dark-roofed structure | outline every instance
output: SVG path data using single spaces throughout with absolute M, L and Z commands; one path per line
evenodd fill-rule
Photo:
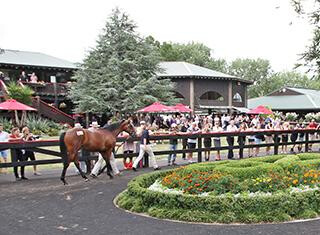
M 247 86 L 253 83 L 250 81 L 199 66 L 184 62 L 160 62 L 161 71 L 156 75 L 161 78 L 168 78 L 176 83 L 176 96 L 182 99 L 182 101 L 185 105 L 189 105 L 194 111 L 207 110 L 208 112 L 217 111 L 228 111 L 236 110 L 242 112 L 247 106 Z
M 250 99 L 249 98 L 248 104 L 249 108 L 253 108 L 259 105 L 264 105 L 269 107 L 273 110 L 285 112 L 297 112 L 301 114 L 305 114 L 309 112 L 316 112 L 320 111 L 320 91 L 316 90 L 303 88 L 284 87 L 271 93 L 266 96 Z
M 25 51 L 13 50 L 4 49 L 0 54 L 0 70 L 7 76 L 14 80 L 18 78 L 21 71 L 25 71 L 28 74 L 35 72 L 39 79 L 45 82 L 49 82 L 51 76 L 55 76 L 57 78 L 57 82 L 64 82 L 69 81 L 73 71 L 77 69 L 76 64 L 65 60 L 42 53 Z

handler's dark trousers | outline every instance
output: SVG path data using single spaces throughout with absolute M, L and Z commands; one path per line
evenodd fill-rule
M 234 146 L 234 137 L 229 137 L 228 135 L 227 140 L 227 142 L 229 146 L 228 153 L 228 159 L 232 159 L 234 156 L 232 147 Z

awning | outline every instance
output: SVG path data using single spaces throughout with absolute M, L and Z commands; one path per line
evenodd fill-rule
M 231 107 L 234 109 L 240 112 L 241 113 L 246 113 L 250 110 L 248 108 L 242 107 Z

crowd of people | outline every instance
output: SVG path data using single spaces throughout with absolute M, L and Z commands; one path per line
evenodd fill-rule
M 132 121 L 136 127 L 137 135 L 140 136 L 140 141 L 134 141 L 128 137 L 128 133 L 120 133 L 119 137 L 123 137 L 127 138 L 122 147 L 124 153 L 139 153 L 138 157 L 125 157 L 123 160 L 124 169 L 130 169 L 137 171 L 139 166 L 143 165 L 142 160 L 145 155 L 148 155 L 154 170 L 160 169 L 153 153 L 153 144 L 150 140 L 150 135 L 162 133 L 173 135 L 178 134 L 218 133 L 225 132 L 240 132 L 249 131 L 250 133 L 245 136 L 227 136 L 226 141 L 228 146 L 234 146 L 236 142 L 253 146 L 248 149 L 248 157 L 255 157 L 261 155 L 259 144 L 265 143 L 270 144 L 276 141 L 280 146 L 280 153 L 288 153 L 301 152 L 303 148 L 300 142 L 305 140 L 305 134 L 301 132 L 295 131 L 305 128 L 319 129 L 319 125 L 313 120 L 309 123 L 290 123 L 279 118 L 263 117 L 260 115 L 230 115 L 226 114 L 201 116 L 197 115 L 180 115 L 151 115 L 135 116 Z M 29 141 L 35 140 L 35 136 L 30 133 L 28 127 L 24 127 L 20 132 L 19 128 L 13 128 L 10 134 L 3 131 L 3 127 L 0 123 L 0 142 Z M 181 141 L 182 149 L 196 149 L 198 140 L 191 136 L 187 138 L 169 138 L 169 150 L 177 150 L 179 141 Z M 213 137 L 207 136 L 202 139 L 204 148 L 221 147 L 222 137 L 217 136 Z M 29 150 L 17 149 L 16 154 L 17 161 L 35 160 L 35 153 Z M 99 156 L 91 172 L 91 176 L 95 178 L 103 171 L 104 159 Z M 205 150 L 204 155 L 205 161 L 214 160 L 221 161 L 221 150 L 216 150 L 213 157 L 210 150 Z M 22 165 L 19 176 L 18 167 L 14 167 L 14 174 L 17 181 L 26 179 L 23 166 Z M 275 130 L 292 130 L 292 132 L 279 134 L 276 139 L 272 133 L 260 133 L 264 130 L 270 131 Z M 177 165 L 177 153 L 168 154 L 168 165 Z M 194 163 L 192 152 L 182 153 L 182 158 L 189 163 Z M 114 175 L 120 174 L 114 158 L 115 151 L 110 160 Z M 8 150 L 1 150 L 0 157 L 2 162 L 8 162 Z M 100 127 L 97 121 L 93 121 L 90 125 L 89 131 L 94 131 Z M 229 160 L 235 158 L 233 149 L 229 148 L 227 156 Z M 267 155 L 271 153 L 271 145 L 264 148 Z M 310 140 L 315 140 L 317 133 L 315 130 L 315 134 L 309 134 Z M 37 170 L 37 166 L 33 166 L 33 171 L 34 175 L 40 175 Z M 109 120 L 109 125 L 113 122 L 119 120 L 119 116 Z M 287 144 L 289 141 L 293 143 L 288 151 Z M 243 156 L 243 150 L 241 147 L 239 151 L 239 156 Z M 83 127 L 78 122 L 75 127 Z M 310 151 L 313 144 L 309 144 Z
M 0 142 L 14 142 L 29 141 L 33 141 L 38 137 L 33 135 L 30 131 L 28 127 L 23 127 L 20 133 L 20 128 L 16 127 L 12 128 L 10 134 L 4 131 L 2 126 L 4 125 L 0 124 Z M 15 157 L 17 161 L 28 161 L 29 159 L 32 161 L 36 160 L 34 152 L 30 150 L 20 149 L 16 149 L 15 152 Z M 20 167 L 20 176 L 18 172 L 18 166 L 14 167 L 14 173 L 16 181 L 24 180 L 28 180 L 28 179 L 25 175 L 25 167 L 23 166 Z M 1 162 L 7 163 L 8 161 L 8 150 L 1 150 L 0 153 Z M 42 175 L 37 171 L 37 167 L 35 164 L 33 167 L 33 174 L 37 176 Z M 3 171 L 4 174 L 7 171 Z

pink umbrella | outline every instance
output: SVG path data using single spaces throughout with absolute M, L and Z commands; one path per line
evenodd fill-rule
M 0 110 L 14 110 L 31 111 L 35 111 L 37 110 L 31 107 L 21 103 L 13 99 L 10 99 L 2 103 L 0 103 Z
M 253 109 L 251 109 L 251 110 L 246 113 L 248 114 L 272 114 L 273 112 L 269 109 L 264 106 L 261 105 Z
M 184 105 L 180 103 L 179 103 L 172 107 L 174 109 L 178 112 L 185 113 L 189 113 L 193 111 L 193 110 L 189 108 L 190 107 Z
M 171 109 L 173 108 L 162 104 L 159 102 L 155 102 L 155 103 L 137 111 L 137 112 L 154 113 L 171 112 L 176 110 Z

